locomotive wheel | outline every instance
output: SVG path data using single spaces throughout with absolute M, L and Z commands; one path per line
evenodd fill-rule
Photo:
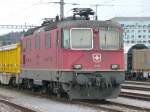
M 29 80 L 27 80 L 27 87 L 28 89 L 32 89 L 33 87 L 33 81 Z
M 40 89 L 41 93 L 45 94 L 48 93 L 49 87 L 49 82 L 45 82 L 47 81 L 43 82 L 45 81 L 42 82 L 41 91 Z
M 16 85 L 16 78 L 12 78 L 12 86 L 15 87 Z
M 46 94 L 48 90 L 47 89 L 46 85 L 44 85 L 41 90 L 41 93 Z
M 27 79 L 23 79 L 22 82 L 22 87 L 23 89 L 27 89 Z
M 68 101 L 72 101 L 72 97 L 70 97 L 70 96 L 67 92 L 67 97 Z
M 57 98 L 61 98 L 61 93 L 59 92 L 56 93 Z
M 9 84 L 10 86 L 15 87 L 16 85 L 16 78 L 14 77 L 13 76 L 10 80 Z

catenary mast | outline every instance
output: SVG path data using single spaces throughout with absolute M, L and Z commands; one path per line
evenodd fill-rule
M 64 17 L 64 0 L 60 0 L 60 18 L 63 19 Z

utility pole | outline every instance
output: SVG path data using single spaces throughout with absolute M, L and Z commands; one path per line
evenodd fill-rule
M 115 6 L 113 5 L 109 4 L 111 5 L 107 4 L 85 4 L 71 3 L 67 3 L 63 1 L 65 0 L 61 0 L 58 2 L 46 2 L 48 3 L 52 3 L 61 5 L 60 6 L 60 19 L 63 19 L 64 17 L 64 6 L 65 4 L 74 5 L 87 5 L 94 6 L 96 8 L 95 15 L 95 20 L 98 20 L 98 13 L 97 15 L 98 11 L 98 7 L 101 6 Z
M 101 6 L 115 6 L 113 5 L 109 4 L 111 5 L 107 4 L 109 5 L 105 4 L 91 4 L 91 6 L 95 6 L 96 10 L 95 8 L 95 20 L 98 20 L 98 13 L 97 15 L 98 11 L 98 7 Z
M 65 3 L 64 0 L 60 0 L 60 2 L 46 2 L 48 3 L 52 3 L 61 5 L 60 6 L 60 18 L 63 19 L 64 17 L 64 6 L 65 4 L 74 5 L 79 5 L 81 4 L 73 3 Z
M 64 0 L 60 0 L 60 18 L 63 19 L 64 17 Z
M 97 4 L 95 5 L 96 9 L 96 13 L 95 11 L 96 15 L 95 13 L 96 17 L 95 15 L 95 20 L 98 20 L 97 10 L 98 6 Z

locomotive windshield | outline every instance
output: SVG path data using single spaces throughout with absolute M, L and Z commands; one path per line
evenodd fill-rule
M 71 48 L 74 49 L 80 49 L 83 50 L 81 49 L 88 50 L 93 48 L 93 33 L 91 28 L 74 28 L 70 30 Z
M 118 50 L 121 46 L 121 42 L 122 42 L 120 37 L 121 35 L 119 31 L 108 29 L 110 30 L 105 31 L 107 30 L 99 30 L 99 34 L 100 40 L 99 38 L 100 44 L 100 48 L 106 50 Z
M 62 42 L 63 48 L 69 48 L 77 50 L 88 50 L 93 48 L 93 33 L 91 28 L 74 28 L 70 29 L 63 29 L 63 44 Z

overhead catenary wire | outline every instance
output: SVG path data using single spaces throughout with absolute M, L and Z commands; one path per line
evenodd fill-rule
M 57 1 L 45 2 L 41 0 L 40 0 L 37 2 L 32 4 L 31 7 L 36 5 L 49 4 L 59 4 L 60 6 L 60 18 L 64 18 L 64 5 L 68 5 L 66 4 L 71 5 L 84 5 L 91 6 L 95 7 L 95 19 L 98 19 L 98 13 L 97 15 L 98 11 L 98 7 L 102 7 L 107 6 L 112 7 L 110 6 L 115 7 L 120 7 L 118 6 L 124 7 L 128 6 L 129 7 L 140 7 L 143 5 L 129 4 L 117 4 L 113 1 L 118 1 L 116 0 L 111 0 L 105 1 L 101 3 L 94 4 L 84 3 L 72 3 L 68 2 L 68 3 L 63 0 Z M 147 4 L 143 6 L 145 7 L 149 5 L 147 5 Z M 115 3 L 112 3 L 113 2 Z

